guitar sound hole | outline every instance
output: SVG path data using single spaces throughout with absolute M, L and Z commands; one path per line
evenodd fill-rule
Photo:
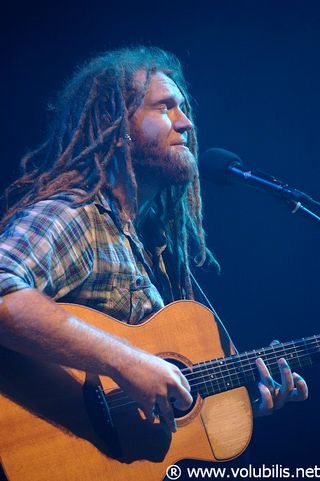
M 0 465 L 0 481 L 8 481 L 8 478 L 6 476 L 1 464 Z
M 197 391 L 192 389 L 192 384 L 191 387 L 191 393 L 193 400 L 193 401 L 191 405 L 188 409 L 183 411 L 178 409 L 173 406 L 174 416 L 177 419 L 185 416 L 192 411 L 192 410 L 195 405 L 197 399 L 197 395 L 198 395 Z M 181 370 L 183 370 L 183 374 L 187 375 L 191 373 L 191 370 L 183 363 L 175 359 L 167 358 L 165 360 L 175 365 Z M 170 401 L 174 402 L 174 398 Z

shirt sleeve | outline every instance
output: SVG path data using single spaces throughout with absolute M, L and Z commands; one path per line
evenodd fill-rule
M 5 230 L 0 237 L 0 296 L 25 288 L 37 288 L 52 298 L 57 299 L 61 298 L 80 285 L 89 275 L 92 270 L 94 259 L 91 224 L 86 207 L 72 208 L 69 202 L 58 200 L 45 200 L 37 203 L 16 214 L 14 218 L 10 220 Z

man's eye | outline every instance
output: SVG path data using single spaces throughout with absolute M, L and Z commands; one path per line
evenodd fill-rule
M 159 110 L 163 113 L 168 113 L 169 109 L 170 108 L 166 105 L 164 104 L 159 106 Z

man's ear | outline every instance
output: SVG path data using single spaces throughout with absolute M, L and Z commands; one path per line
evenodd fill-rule
M 118 139 L 117 144 L 116 142 L 116 147 L 120 148 L 123 147 L 123 146 L 125 142 L 127 143 L 131 143 L 132 141 L 132 139 L 129 134 L 126 133 L 124 136 L 124 137 Z

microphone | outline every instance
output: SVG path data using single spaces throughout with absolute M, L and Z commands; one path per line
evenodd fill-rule
M 302 202 L 303 201 L 319 205 L 319 203 L 306 194 L 277 179 L 273 176 L 258 170 L 252 170 L 244 167 L 241 159 L 235 154 L 227 150 L 219 148 L 211 148 L 199 157 L 199 171 L 201 177 L 211 182 L 222 185 L 229 185 L 235 181 L 243 184 L 261 189 L 277 196 L 286 201 Z

